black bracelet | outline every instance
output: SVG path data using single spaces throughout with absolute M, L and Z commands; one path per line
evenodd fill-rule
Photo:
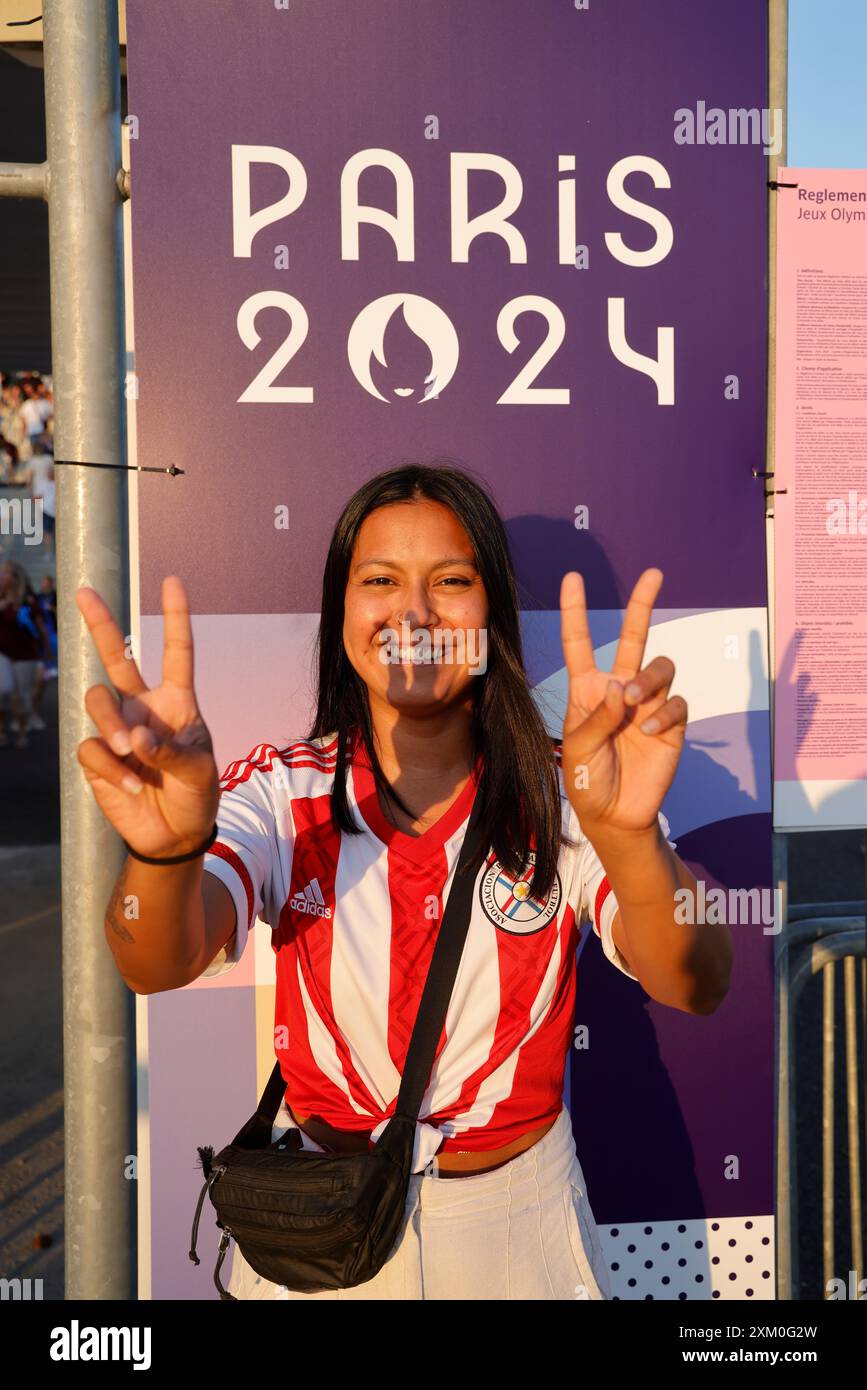
M 207 851 L 217 838 L 218 831 L 216 822 L 207 838 L 197 849 L 185 854 L 169 858 L 156 858 L 143 855 L 134 850 L 124 839 L 123 842 L 129 855 L 138 860 L 147 864 L 160 865 L 172 865 L 193 860 Z

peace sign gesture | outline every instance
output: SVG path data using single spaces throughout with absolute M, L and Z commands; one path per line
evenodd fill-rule
M 219 779 L 210 735 L 199 710 L 193 687 L 193 648 L 189 609 L 185 589 L 179 577 L 167 577 L 161 586 L 164 629 L 162 684 L 149 690 L 135 661 L 127 654 L 124 638 L 103 599 L 92 588 L 80 588 L 75 597 L 115 691 L 98 684 L 87 691 L 84 704 L 101 737 L 85 739 L 78 747 L 78 757 L 101 810 L 125 841 L 141 854 L 166 858 L 195 848 L 206 839 L 215 821 L 219 797 Z
M 672 660 L 659 656 L 641 668 L 653 606 L 662 584 L 663 572 L 653 567 L 642 572 L 632 592 L 625 614 L 614 665 L 610 674 L 597 669 L 588 623 L 583 579 L 576 571 L 565 574 L 561 584 L 561 632 L 569 689 L 562 744 L 563 783 L 585 833 L 592 839 L 593 830 L 639 831 L 656 825 L 660 806 L 673 778 L 686 735 L 687 705 L 681 696 L 668 697 L 675 670 Z

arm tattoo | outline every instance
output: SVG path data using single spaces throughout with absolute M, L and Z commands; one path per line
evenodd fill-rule
M 126 859 L 112 891 L 111 897 L 106 909 L 105 922 L 119 938 L 128 944 L 135 944 L 135 939 L 126 927 L 123 910 L 129 863 Z

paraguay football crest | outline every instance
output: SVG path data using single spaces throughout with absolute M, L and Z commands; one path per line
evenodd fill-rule
M 559 874 L 555 874 L 555 881 L 545 901 L 531 897 L 529 885 L 533 875 L 536 858 L 535 852 L 530 850 L 528 863 L 519 877 L 507 872 L 496 860 L 484 873 L 480 886 L 480 901 L 486 916 L 499 928 L 511 934 L 530 935 L 542 930 L 556 914 L 561 901 L 562 889 Z

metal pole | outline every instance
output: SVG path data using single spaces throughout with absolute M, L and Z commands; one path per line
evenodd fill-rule
M 822 1055 L 822 1211 L 823 1289 L 826 1296 L 834 1274 L 835 1252 L 834 1241 L 835 1155 L 835 962 L 831 961 L 822 969 L 823 995 Z
M 844 994 L 846 1081 L 849 1161 L 849 1196 L 851 1243 L 851 1265 L 854 1270 L 855 1284 L 858 1288 L 863 1273 L 863 1231 L 861 1191 L 860 1125 L 859 1121 L 860 1101 L 858 1082 L 857 999 L 856 992 L 856 960 L 854 955 L 844 958 Z
M 790 1011 L 788 929 L 788 843 L 785 834 L 772 833 L 773 877 L 778 892 L 782 920 L 780 933 L 775 939 L 775 1071 L 775 1153 L 776 1299 L 789 1300 L 797 1296 L 797 1197 L 793 1142 L 795 1078 L 794 1015 Z M 775 653 L 774 601 L 775 585 L 773 515 L 773 474 L 775 467 L 776 268 L 777 191 L 768 188 L 768 287 L 766 469 L 769 473 L 766 512 L 766 535 L 768 590 L 771 776 L 773 796 L 773 743 Z M 771 110 L 784 113 L 780 154 L 767 157 L 767 180 L 776 180 L 779 167 L 787 163 L 787 128 L 788 0 L 768 0 L 768 100 Z
M 79 741 L 93 732 L 82 704 L 87 687 L 106 679 L 75 603 L 75 588 L 89 583 L 103 595 L 126 633 L 130 629 L 126 473 L 112 470 L 65 467 L 58 473 L 57 582 L 58 593 L 64 1046 L 66 1299 L 135 1299 L 135 1180 L 127 1175 L 135 1147 L 134 996 L 119 975 L 104 937 L 104 912 L 123 858 L 122 844 L 97 807 L 75 756 Z M 121 162 L 119 44 L 116 0 L 43 0 L 44 54 L 49 197 L 50 270 L 56 454 L 65 459 L 125 462 L 121 195 L 116 181 Z
M 796 1078 L 795 1071 L 796 1045 L 796 1012 L 790 986 L 791 969 L 788 914 L 788 844 L 786 836 L 774 834 L 772 838 L 773 874 L 782 926 L 780 933 L 774 939 L 775 1010 L 776 1019 L 775 1038 L 775 1201 L 776 1296 L 779 1301 L 789 1301 L 797 1296 L 798 1267 L 797 1224 L 798 1200 L 795 1131 Z
M 47 198 L 48 163 L 38 164 L 11 162 L 0 162 L 0 196 L 8 196 L 18 198 Z

